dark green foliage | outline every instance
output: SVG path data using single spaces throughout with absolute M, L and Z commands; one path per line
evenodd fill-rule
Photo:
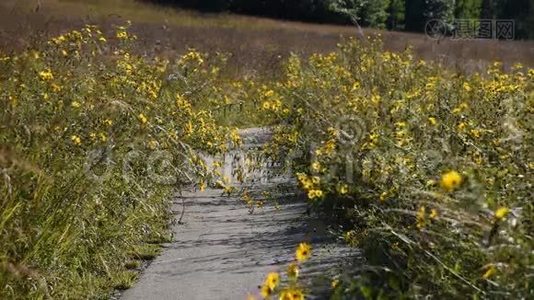
M 456 0 L 456 6 L 454 12 L 454 17 L 460 19 L 479 19 L 481 16 L 482 8 L 482 4 L 483 0 Z
M 369 1 L 362 11 L 365 21 L 364 25 L 368 25 L 372 27 L 380 28 L 384 28 L 386 21 L 388 17 L 388 12 L 387 10 L 390 4 L 390 0 L 377 0 L 375 1 Z
M 406 29 L 410 31 L 423 31 L 426 23 L 430 20 L 439 19 L 437 20 L 449 21 L 452 19 L 454 10 L 454 0 L 405 0 L 406 18 Z
M 405 26 L 406 30 L 413 31 L 422 31 L 424 28 L 425 19 L 424 18 L 424 14 L 425 0 L 405 0 Z
M 388 12 L 387 27 L 389 29 L 397 29 L 402 24 L 404 24 L 405 18 L 405 7 L 404 5 L 405 1 L 403 0 L 391 0 L 387 11 Z
M 514 19 L 516 24 L 516 36 L 523 38 L 534 38 L 534 0 L 494 0 L 494 9 L 495 17 L 499 19 Z
M 534 38 L 534 0 L 202 0 L 145 0 L 154 2 L 170 4 L 210 12 L 230 12 L 292 20 L 346 24 L 350 24 L 352 18 L 356 18 L 360 25 L 379 28 L 397 29 L 402 28 L 409 31 L 422 32 L 428 20 L 435 19 L 449 21 L 454 18 L 461 19 L 514 19 L 516 23 L 516 36 L 520 38 Z
M 455 2 L 454 0 L 425 0 L 424 17 L 428 20 L 433 19 L 448 20 L 452 20 Z
M 389 13 L 390 0 L 378 0 L 374 1 L 364 0 L 329 0 L 329 9 L 342 15 L 346 15 L 356 19 L 363 25 L 378 28 L 385 28 Z

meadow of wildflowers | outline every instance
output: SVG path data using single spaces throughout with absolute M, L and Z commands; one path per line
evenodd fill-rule
M 439 65 L 415 59 L 410 50 L 400 53 L 384 51 L 380 40 L 348 40 L 340 44 L 337 52 L 303 58 L 293 55 L 287 60 L 284 72 L 274 79 L 224 76 L 225 55 L 207 56 L 193 50 L 172 60 L 139 54 L 135 47 L 137 37 L 125 26 L 118 26 L 112 35 L 104 35 L 96 26 L 87 26 L 51 39 L 48 43 L 14 54 L 0 54 L 0 128 L 0 298 L 106 298 L 113 288 L 122 289 L 132 285 L 142 260 L 156 256 L 159 243 L 169 240 L 169 207 L 173 193 L 187 185 L 203 189 L 212 182 L 229 194 L 234 192 L 227 178 L 209 169 L 199 153 L 222 154 L 241 144 L 235 126 L 270 125 L 274 136 L 264 154 L 287 165 L 314 209 L 334 217 L 342 226 L 338 234 L 349 244 L 362 249 L 367 264 L 357 277 L 337 277 L 332 284 L 333 299 L 418 297 L 459 298 L 528 298 L 534 296 L 534 206 L 532 202 L 533 168 L 534 70 L 517 65 L 507 71 L 497 62 L 482 73 L 458 74 Z M 276 272 L 268 274 L 258 293 L 265 298 L 304 299 L 306 289 L 298 284 L 300 264 L 311 258 L 312 247 L 304 242 L 296 246 L 295 258 L 283 276 Z M 243 192 L 243 201 L 253 209 L 259 203 Z
M 86 26 L 51 39 L 47 44 L 10 55 L 0 54 L 0 96 L 2 103 L 0 114 L 0 194 L 0 299 L 107 298 L 112 288 L 122 289 L 130 286 L 143 259 L 154 257 L 158 251 L 158 243 L 169 240 L 170 205 L 173 193 L 185 185 L 197 185 L 202 188 L 211 181 L 211 174 L 199 153 L 215 154 L 224 152 L 240 142 L 233 129 L 218 125 L 211 110 L 201 108 L 204 102 L 208 106 L 225 105 L 225 100 L 217 90 L 223 88 L 216 67 L 207 63 L 208 58 L 193 50 L 173 61 L 133 54 L 136 36 L 130 33 L 127 26 L 118 26 L 113 34 L 106 36 L 96 26 Z
M 281 300 L 301 300 L 305 299 L 305 288 L 299 281 L 300 265 L 306 261 L 311 257 L 312 251 L 311 245 L 305 242 L 301 242 L 297 247 L 295 251 L 294 262 L 291 262 L 287 267 L 286 272 L 283 274 L 276 272 L 272 272 L 268 273 L 263 283 L 259 287 L 259 296 L 263 299 L 268 299 L 277 298 Z M 257 298 L 253 294 L 249 294 L 248 299 L 252 300 Z
M 334 299 L 399 297 L 478 298 L 528 298 L 534 296 L 534 206 L 532 200 L 533 180 L 534 70 L 515 65 L 511 70 L 504 71 L 500 63 L 495 63 L 483 73 L 461 74 L 450 71 L 437 64 L 415 59 L 409 50 L 399 54 L 383 51 L 381 41 L 371 38 L 367 40 L 349 40 L 339 45 L 338 52 L 302 59 L 295 56 L 288 61 L 283 78 L 264 89 L 262 109 L 272 117 L 275 134 L 268 155 L 288 162 L 310 202 L 316 209 L 336 217 L 344 225 L 341 234 L 347 243 L 362 248 L 367 265 L 358 278 L 341 278 L 336 285 Z

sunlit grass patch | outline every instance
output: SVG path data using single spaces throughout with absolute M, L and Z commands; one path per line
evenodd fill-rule
M 0 218 L 0 298 L 30 297 L 73 298 L 104 298 L 113 287 L 127 288 L 135 281 L 132 259 L 153 259 L 160 251 L 159 243 L 170 241 L 169 227 L 172 216 L 170 209 L 173 194 L 183 186 L 216 180 L 200 157 L 201 153 L 215 154 L 225 152 L 233 147 L 230 128 L 218 124 L 209 106 L 225 103 L 223 95 L 218 92 L 227 83 L 209 68 L 215 68 L 216 63 L 208 65 L 208 58 L 194 50 L 173 62 L 157 57 L 143 57 L 130 52 L 137 38 L 125 25 L 117 27 L 112 36 L 105 35 L 97 26 L 88 26 L 57 36 L 39 47 L 14 55 L 0 55 L 0 97 L 4 108 L 0 113 L 0 166 L 2 170 Z
M 532 228 L 533 208 L 531 201 L 533 135 L 534 70 L 516 64 L 510 72 L 504 72 L 502 63 L 495 63 L 484 72 L 465 75 L 445 69 L 440 65 L 415 59 L 410 49 L 400 54 L 384 51 L 380 40 L 351 40 L 339 45 L 339 51 L 324 55 L 314 55 L 307 60 L 294 56 L 287 62 L 285 78 L 265 89 L 263 111 L 270 116 L 276 125 L 272 144 L 267 153 L 277 159 L 289 161 L 301 188 L 316 209 L 336 215 L 345 225 L 342 235 L 349 244 L 362 247 L 371 269 L 358 280 L 342 279 L 336 289 L 336 296 L 344 300 L 347 294 L 374 298 L 386 294 L 395 297 L 464 297 L 469 294 L 475 297 L 525 297 L 533 292 L 529 279 L 534 261 Z
M 160 247 L 157 245 L 153 245 L 147 244 L 149 245 L 142 245 L 137 247 L 136 246 L 134 251 L 129 252 L 129 256 L 134 259 L 147 260 L 151 260 L 155 258 L 161 251 Z
M 117 274 L 112 278 L 113 286 L 115 289 L 122 290 L 130 289 L 135 282 L 137 278 L 138 274 L 137 272 L 128 271 L 124 271 L 122 272 Z
M 124 266 L 126 269 L 130 270 L 137 269 L 141 267 L 141 262 L 138 260 L 131 260 L 127 262 L 126 262 Z

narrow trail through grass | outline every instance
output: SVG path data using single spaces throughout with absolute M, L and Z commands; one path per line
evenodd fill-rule
M 270 202 L 261 208 L 256 208 L 251 215 L 239 198 L 221 196 L 222 190 L 213 189 L 185 192 L 182 196 L 185 201 L 185 213 L 181 224 L 176 223 L 173 228 L 174 237 L 173 242 L 165 245 L 162 255 L 156 258 L 142 274 L 138 283 L 131 289 L 124 292 L 120 299 L 244 299 L 247 294 L 257 294 L 259 285 L 268 272 L 284 272 L 288 264 L 292 261 L 295 247 L 299 242 L 306 241 L 313 246 L 313 257 L 303 265 L 301 282 L 312 287 L 311 298 L 329 290 L 332 276 L 341 271 L 342 263 L 347 261 L 349 255 L 358 255 L 355 251 L 336 241 L 333 235 L 329 234 L 326 225 L 315 217 L 306 213 L 306 202 L 290 192 L 292 184 L 288 178 L 278 177 L 255 185 L 254 194 L 260 194 L 266 191 L 280 190 L 280 186 L 289 186 L 289 192 L 279 193 L 275 197 L 276 201 Z M 177 196 L 173 209 L 178 220 L 182 211 L 182 199 Z M 258 131 L 248 131 L 249 138 L 255 139 Z

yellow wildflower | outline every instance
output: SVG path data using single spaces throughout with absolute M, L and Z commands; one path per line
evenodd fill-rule
M 316 161 L 311 164 L 311 169 L 316 172 L 319 172 L 321 169 L 321 164 L 318 162 Z
M 426 208 L 423 206 L 421 206 L 417 212 L 416 214 L 416 218 L 417 224 L 416 223 L 417 228 L 422 229 L 425 225 L 426 216 L 425 218 L 426 212 Z
M 265 92 L 264 95 L 266 97 L 270 97 L 274 96 L 275 92 L 273 90 L 269 90 Z
M 205 181 L 201 181 L 199 184 L 199 189 L 201 192 L 205 191 L 205 190 L 207 186 L 206 182 Z
M 463 179 L 461 175 L 456 171 L 450 171 L 442 175 L 441 180 L 441 184 L 442 188 L 443 188 L 449 192 L 450 192 L 459 187 L 462 183 Z
M 148 148 L 152 150 L 156 149 L 158 145 L 158 142 L 155 140 L 150 140 L 148 143 Z
M 128 38 L 128 36 L 127 32 L 123 30 L 120 30 L 116 32 L 116 36 L 119 40 L 120 39 L 124 40 Z
M 288 266 L 287 270 L 287 274 L 289 278 L 296 279 L 298 277 L 299 273 L 299 269 L 297 264 L 296 263 L 292 263 Z
M 429 214 L 430 219 L 436 219 L 438 216 L 438 211 L 436 209 L 432 209 L 430 215 Z
M 344 195 L 348 193 L 348 185 L 346 184 L 341 184 L 339 187 L 339 193 L 342 195 Z
M 57 93 L 61 91 L 62 89 L 62 87 L 54 83 L 51 86 L 53 92 Z
M 306 179 L 301 183 L 303 187 L 305 190 L 309 190 L 313 188 L 313 184 L 310 179 Z
M 483 274 L 482 278 L 484 279 L 488 279 L 496 274 L 497 270 L 496 268 L 492 263 L 487 269 L 485 273 Z
M 230 134 L 230 138 L 234 145 L 238 146 L 241 145 L 242 141 L 237 129 L 233 129 Z
M 193 49 L 191 49 L 188 53 L 182 56 L 179 61 L 179 64 L 184 64 L 188 62 L 191 62 L 196 64 L 201 65 L 204 63 L 204 60 L 201 54 L 197 51 Z
M 509 214 L 510 210 L 506 207 L 499 207 L 495 212 L 495 217 L 497 220 L 501 220 L 507 216 Z
M 454 114 L 458 114 L 464 112 L 467 108 L 468 110 L 469 106 L 466 102 L 463 102 L 458 105 L 460 106 L 458 106 L 452 111 Z
M 271 290 L 274 290 L 278 285 L 280 280 L 280 276 L 279 273 L 275 272 L 271 272 L 269 273 L 268 273 L 267 277 L 264 283 L 264 285 L 268 286 Z
M 39 72 L 39 76 L 42 80 L 46 81 L 53 80 L 54 77 L 52 71 L 50 69 L 46 69 L 46 70 Z
M 80 144 L 81 146 L 81 139 L 80 137 L 76 135 L 72 135 L 71 138 L 71 140 L 74 144 L 79 146 Z
M 148 121 L 147 117 L 143 114 L 141 112 L 138 116 L 139 121 L 143 124 L 146 124 Z
M 482 131 L 479 129 L 471 129 L 470 132 L 472 136 L 476 138 L 480 138 Z
M 464 82 L 463 84 L 463 88 L 466 92 L 470 92 L 472 89 L 468 82 Z
M 310 190 L 308 193 L 308 198 L 312 200 L 318 198 L 322 198 L 324 194 L 322 190 Z
M 273 291 L 272 290 L 268 285 L 264 284 L 263 284 L 260 289 L 260 293 L 263 298 L 269 298 Z
M 311 255 L 311 245 L 307 243 L 303 242 L 299 244 L 296 250 L 296 257 L 297 261 L 306 261 Z
M 373 94 L 371 98 L 371 102 L 375 105 L 378 105 L 380 103 L 381 97 L 379 94 Z
M 302 291 L 298 289 L 284 289 L 280 294 L 279 300 L 302 300 L 304 299 L 304 295 Z
M 331 286 L 334 290 L 339 284 L 339 279 L 333 279 L 331 283 Z

